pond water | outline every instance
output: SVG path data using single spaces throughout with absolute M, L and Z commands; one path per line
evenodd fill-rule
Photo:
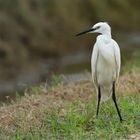
M 75 51 L 72 53 L 55 58 L 38 59 L 28 63 L 28 65 L 23 66 L 23 68 L 17 73 L 15 77 L 14 76 L 9 79 L 5 80 L 0 80 L 0 100 L 7 100 L 7 98 L 15 97 L 17 91 L 19 94 L 23 94 L 25 89 L 25 88 L 29 87 L 33 85 L 36 85 L 42 82 L 49 81 L 49 78 L 50 80 L 52 74 L 62 74 L 66 76 L 64 77 L 73 77 L 70 79 L 76 80 L 86 78 L 80 73 L 84 73 L 86 71 L 90 71 L 90 63 L 92 46 L 89 46 L 91 49 Z M 134 52 L 139 51 L 140 53 L 140 33 L 118 33 L 119 37 L 117 38 L 116 36 L 116 39 L 121 49 L 122 57 L 122 64 L 125 65 L 126 60 L 129 60 Z

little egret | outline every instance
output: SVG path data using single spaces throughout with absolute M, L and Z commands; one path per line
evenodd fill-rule
M 98 100 L 96 116 L 98 116 L 100 102 L 108 100 L 111 97 L 111 95 L 113 100 L 118 114 L 120 119 L 120 122 L 122 122 L 122 118 L 116 101 L 115 89 L 115 85 L 119 76 L 121 62 L 120 55 L 120 50 L 118 45 L 116 41 L 112 39 L 111 34 L 111 27 L 105 22 L 98 22 L 100 23 L 96 23 L 92 28 L 82 32 L 76 35 L 77 36 L 82 35 L 86 33 L 99 33 L 101 34 L 97 36 L 95 44 L 93 49 L 91 61 L 92 77 L 96 89 Z

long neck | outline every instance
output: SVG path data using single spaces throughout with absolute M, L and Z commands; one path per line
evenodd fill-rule
M 102 34 L 110 38 L 112 37 L 111 34 L 111 29 L 107 30 L 105 30 Z

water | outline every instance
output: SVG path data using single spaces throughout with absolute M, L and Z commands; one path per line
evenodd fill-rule
M 20 70 L 17 70 L 17 71 L 13 77 L 3 80 L 2 78 L 0 81 L 0 99 L 2 100 L 7 99 L 8 96 L 13 97 L 15 97 L 15 93 L 18 92 L 22 95 L 24 93 L 24 89 L 30 86 L 39 84 L 40 82 L 44 82 L 50 78 L 52 74 L 60 74 L 65 75 L 64 81 L 65 79 L 66 81 L 66 77 L 70 79 L 69 81 L 75 81 L 80 79 L 81 80 L 87 78 L 81 74 L 86 72 L 84 71 L 90 71 L 90 64 L 91 50 L 93 49 L 88 49 L 86 50 L 82 50 L 75 52 L 71 53 L 55 58 L 38 59 L 28 63 Z M 119 46 L 121 47 L 122 57 L 123 64 L 125 64 L 126 60 L 130 59 L 132 55 L 135 51 L 139 51 L 140 53 L 140 33 L 118 33 L 115 38 L 118 42 Z

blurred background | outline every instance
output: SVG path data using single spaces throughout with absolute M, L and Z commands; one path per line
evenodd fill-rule
M 140 67 L 140 1 L 138 0 L 117 0 L 79 0 L 72 1 L 68 0 L 0 0 L 0 93 L 1 99 L 14 94 L 22 91 L 28 86 L 44 82 L 50 78 L 52 74 L 56 74 L 75 75 L 86 71 L 90 71 L 90 59 L 92 51 L 92 47 L 95 41 L 97 35 L 93 34 L 85 35 L 81 37 L 75 37 L 75 34 L 93 26 L 96 22 L 105 21 L 111 25 L 113 38 L 117 41 L 121 49 L 122 55 L 122 72 L 133 67 Z

